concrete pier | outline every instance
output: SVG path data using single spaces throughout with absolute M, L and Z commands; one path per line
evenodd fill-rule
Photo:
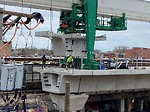
M 120 112 L 125 112 L 125 99 L 121 99 L 120 104 Z

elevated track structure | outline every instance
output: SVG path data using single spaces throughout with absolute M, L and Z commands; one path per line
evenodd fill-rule
M 121 16 L 121 15 L 123 12 L 126 13 L 126 18 L 129 20 L 135 20 L 149 22 L 150 20 L 150 11 L 149 13 L 150 7 L 150 3 L 149 1 L 141 0 L 125 0 L 127 1 L 119 0 L 112 0 L 114 1 L 106 0 L 98 0 L 98 15 L 115 16 Z M 23 5 L 24 7 L 40 9 L 48 10 L 52 9 L 51 10 L 61 11 L 59 10 L 71 10 L 72 4 L 73 3 L 81 3 L 80 0 L 72 0 L 74 1 L 68 0 L 37 0 L 23 0 Z M 0 3 L 1 4 L 16 6 L 22 6 L 22 0 L 1 0 Z

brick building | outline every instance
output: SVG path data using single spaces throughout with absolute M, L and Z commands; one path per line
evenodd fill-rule
M 120 58 L 125 58 L 125 53 L 121 53 L 109 52 L 105 52 L 107 53 L 102 53 L 102 57 L 105 58 L 109 58 L 110 56 L 110 58 L 114 56 Z
M 131 48 L 133 49 L 129 49 L 125 50 L 125 58 L 135 58 L 142 59 L 140 58 L 146 59 L 150 59 L 150 48 L 146 48 L 136 47 Z

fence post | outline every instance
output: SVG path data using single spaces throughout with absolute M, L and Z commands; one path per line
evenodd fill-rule
M 65 89 L 65 112 L 70 112 L 70 82 L 66 82 Z

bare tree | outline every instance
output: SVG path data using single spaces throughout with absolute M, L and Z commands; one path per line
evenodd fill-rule
M 118 53 L 125 53 L 125 50 L 129 48 L 128 46 L 120 45 L 118 46 L 116 46 L 113 50 L 113 52 Z
M 13 50 L 13 56 L 35 56 L 36 53 L 38 56 L 42 56 L 44 54 L 47 56 L 49 56 L 53 54 L 53 51 L 51 50 L 43 49 L 31 48 L 33 49 L 27 48 L 18 48 L 16 53 L 16 50 Z

